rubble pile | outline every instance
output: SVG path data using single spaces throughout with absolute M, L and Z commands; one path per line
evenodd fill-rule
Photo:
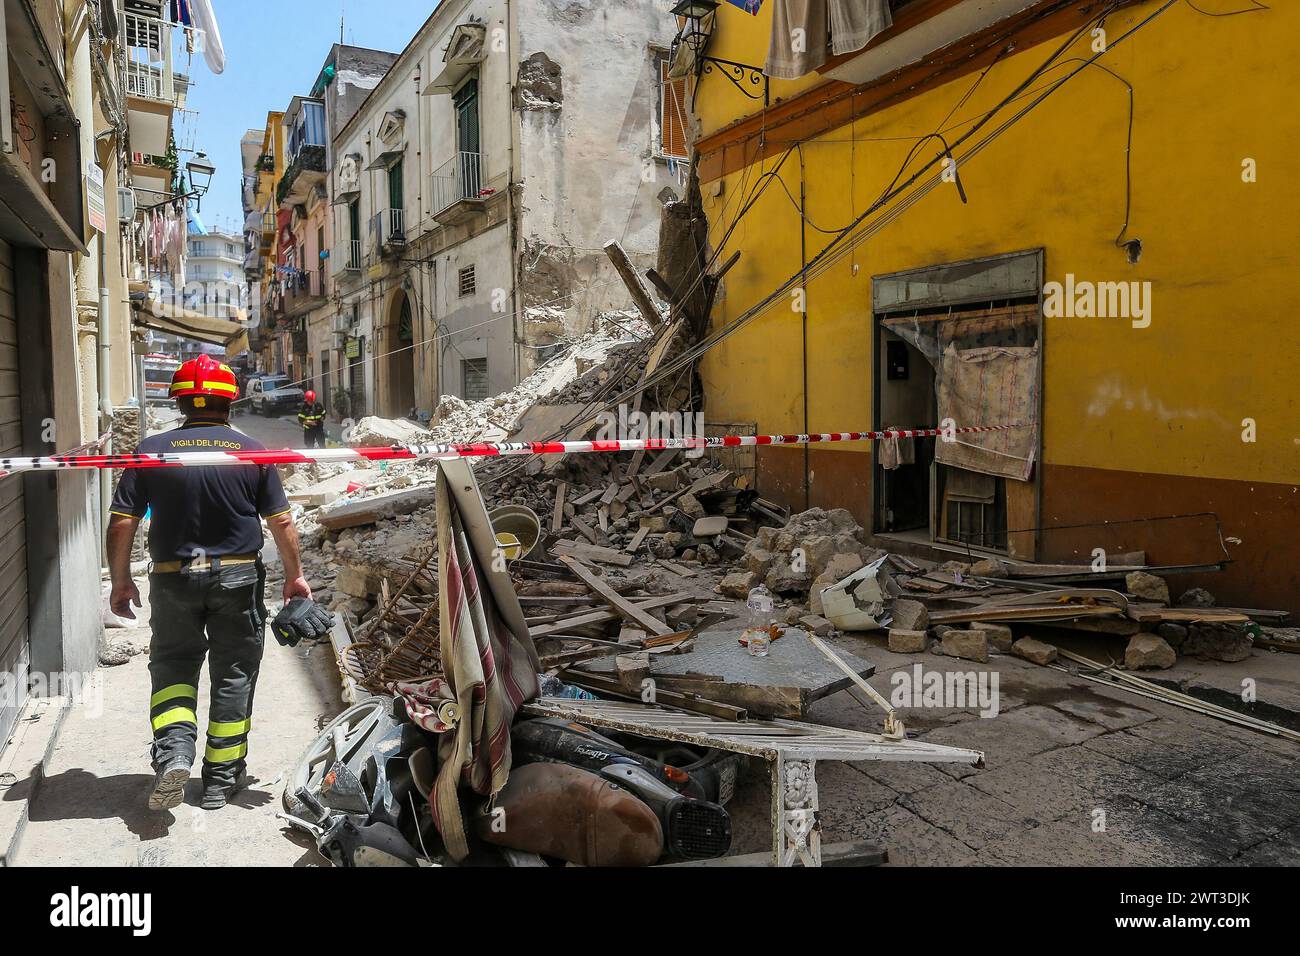
M 435 471 L 429 462 L 386 462 L 361 468 L 355 463 L 301 465 L 285 470 L 285 484 L 303 541 L 304 569 L 316 595 L 329 607 L 358 624 L 375 606 L 381 572 L 403 572 L 405 561 L 419 558 L 432 539 L 435 526 L 432 489 Z M 638 316 L 618 312 L 553 357 L 513 389 L 475 403 L 444 395 L 427 428 L 409 421 L 364 417 L 347 434 L 351 445 L 369 445 L 547 439 L 555 425 L 592 432 L 601 398 L 633 386 L 642 377 L 658 339 Z M 577 518 L 555 534 L 618 547 L 632 543 L 642 523 L 639 513 L 666 496 L 685 500 L 646 517 L 647 532 L 637 544 L 664 557 L 680 555 L 706 564 L 718 561 L 718 549 L 705 538 L 689 548 L 685 537 L 694 524 L 667 525 L 684 506 L 688 513 L 704 513 L 688 487 L 678 496 L 678 486 L 699 482 L 698 492 L 713 484 L 704 477 L 717 469 L 707 458 L 681 463 L 658 462 L 637 488 L 624 481 L 610 501 L 595 501 L 594 489 L 603 495 L 621 464 L 602 456 L 569 456 L 553 459 L 481 459 L 473 462 L 489 506 L 522 505 L 549 517 L 558 487 L 565 486 L 564 519 Z M 531 412 L 558 408 L 565 414 L 544 419 L 544 434 L 519 434 Z M 692 376 L 665 389 L 665 402 L 690 399 Z M 641 405 L 648 415 L 662 406 L 649 390 Z M 661 352 L 660 361 L 685 347 L 678 336 Z
M 934 654 L 982 664 L 1007 654 L 1044 667 L 1081 659 L 1052 640 L 1063 629 L 1124 642 L 1123 663 L 1129 671 L 1170 668 L 1181 658 L 1240 661 L 1258 645 L 1286 651 L 1300 645 L 1281 613 L 1220 608 L 1203 588 L 1185 592 L 1175 604 L 1160 568 L 1128 567 L 1082 585 L 1089 568 L 1031 565 L 995 556 L 937 561 L 882 548 L 848 510 L 813 508 L 793 514 L 757 493 L 748 474 L 712 455 L 671 449 L 655 452 L 461 460 L 449 486 L 478 485 L 472 519 L 496 546 L 474 573 L 514 591 L 516 630 L 525 626 L 545 700 L 646 702 L 723 721 L 807 720 L 812 703 L 873 675 L 874 666 L 836 638 L 852 633 L 896 654 Z M 372 711 L 373 741 L 360 745 L 317 742 L 338 761 L 308 761 L 321 780 L 293 791 L 316 801 L 320 847 L 348 866 L 349 852 L 329 835 L 364 820 L 407 865 L 428 857 L 415 849 L 440 840 L 428 810 L 437 763 L 446 759 L 463 702 L 447 689 L 456 658 L 443 658 L 439 603 L 465 595 L 465 580 L 441 593 L 436 521 L 439 473 L 452 463 L 393 462 L 372 466 L 301 466 L 286 482 L 303 540 L 304 567 L 315 597 L 338 614 L 333 636 L 346 700 Z M 658 724 L 597 734 L 570 714 L 541 717 L 509 709 L 513 771 L 495 800 L 515 817 L 541 823 L 501 832 L 481 809 L 466 817 L 475 849 L 494 862 L 542 858 L 586 865 L 641 865 L 725 855 L 732 839 L 728 804 L 741 757 L 708 746 L 690 755 L 708 773 L 665 775 Z M 651 374 L 671 353 L 671 326 L 640 342 L 604 333 L 559 355 L 514 390 L 475 404 L 445 397 L 428 427 L 366 418 L 353 434 L 367 443 L 566 438 L 591 433 L 602 405 Z M 640 397 L 638 411 L 690 407 L 695 381 L 689 371 Z M 697 842 L 677 841 L 666 810 L 689 796 L 704 823 Z M 364 758 L 384 759 L 425 801 L 402 802 Z M 620 844 L 626 853 L 596 852 L 590 834 L 600 830 L 614 847 L 622 824 L 635 819 L 644 839 Z M 891 707 L 879 696 L 883 738 L 903 732 Z M 622 804 L 573 810 L 597 792 Z M 459 836 L 447 843 L 451 863 L 464 860 Z M 646 778 L 608 787 L 611 772 Z

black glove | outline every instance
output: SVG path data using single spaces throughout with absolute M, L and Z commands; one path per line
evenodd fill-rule
M 278 642 L 284 646 L 294 647 L 303 639 L 315 640 L 327 636 L 333 625 L 333 615 L 310 600 L 302 597 L 295 597 L 289 601 L 271 622 L 272 630 Z

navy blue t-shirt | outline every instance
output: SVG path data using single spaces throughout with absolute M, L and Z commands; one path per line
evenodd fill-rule
M 272 518 L 291 510 L 275 466 L 241 464 L 209 467 L 169 467 L 124 470 L 110 511 L 114 514 L 139 518 L 152 508 L 148 550 L 153 561 L 190 560 L 201 554 L 212 557 L 259 553 L 263 544 L 261 517 Z M 170 431 L 145 438 L 136 450 L 141 453 L 260 450 L 266 446 L 224 424 L 192 422 Z

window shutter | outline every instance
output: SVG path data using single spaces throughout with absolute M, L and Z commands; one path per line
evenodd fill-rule
M 687 138 L 687 77 L 674 79 L 669 77 L 670 62 L 665 58 L 660 60 L 660 86 L 661 102 L 660 145 L 663 155 L 683 160 L 689 157 Z

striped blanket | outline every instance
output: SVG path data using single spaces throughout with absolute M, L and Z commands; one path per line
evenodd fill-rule
M 433 819 L 452 858 L 462 860 L 469 852 L 459 794 L 462 786 L 484 797 L 492 797 L 505 785 L 511 766 L 510 727 L 521 704 L 539 695 L 537 656 L 505 572 L 491 570 L 493 542 L 485 508 L 470 469 L 461 462 L 440 462 L 436 496 L 439 573 L 441 656 L 447 684 L 458 705 L 459 721 L 439 739 L 439 771 L 430 798 Z M 501 608 L 501 597 L 514 606 Z

